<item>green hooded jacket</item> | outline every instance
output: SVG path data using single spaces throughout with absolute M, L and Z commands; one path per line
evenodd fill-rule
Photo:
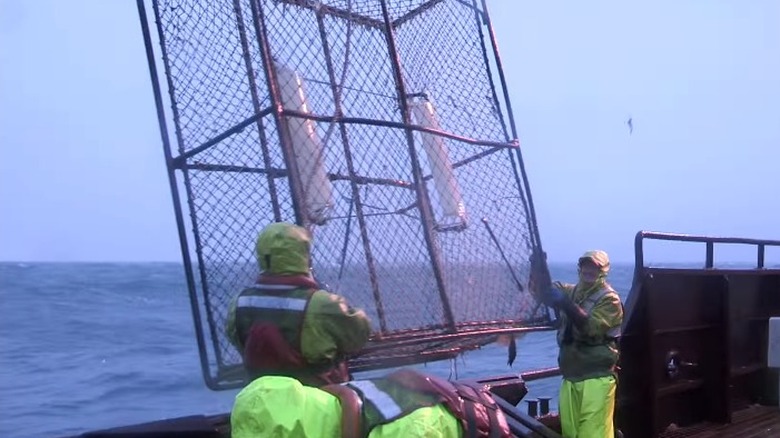
M 584 327 L 579 328 L 570 322 L 566 315 L 562 314 L 557 339 L 560 347 L 558 361 L 562 375 L 565 379 L 575 382 L 597 377 L 614 376 L 619 355 L 617 342 L 623 320 L 623 307 L 619 296 L 606 281 L 606 276 L 610 266 L 607 254 L 602 251 L 588 251 L 580 259 L 580 263 L 587 259 L 601 268 L 601 274 L 593 284 L 587 287 L 581 282 L 575 285 L 557 282 L 553 284 L 568 296 L 574 304 L 580 307 L 589 315 Z
M 252 322 L 262 319 L 271 320 L 278 324 L 286 340 L 295 348 L 300 348 L 300 352 L 308 363 L 314 365 L 328 365 L 340 359 L 343 355 L 358 351 L 365 345 L 371 332 L 370 320 L 363 311 L 350 307 L 343 297 L 323 290 L 309 290 L 302 288 L 296 288 L 284 293 L 284 297 L 296 299 L 309 299 L 302 316 L 281 312 L 238 312 L 238 301 L 240 297 L 262 296 L 260 289 L 254 287 L 246 289 L 234 299 L 229 308 L 226 327 L 226 334 L 233 345 L 242 350 L 245 332 Z
M 358 351 L 365 345 L 371 332 L 370 321 L 363 311 L 349 306 L 343 297 L 316 288 L 310 274 L 310 259 L 311 235 L 305 228 L 289 223 L 279 222 L 269 224 L 258 235 L 255 248 L 257 262 L 262 273 L 257 284 L 243 290 L 230 304 L 225 329 L 228 339 L 243 353 L 248 333 L 255 322 L 267 322 L 278 328 L 286 342 L 302 356 L 313 372 L 329 367 L 342 360 L 344 355 Z
M 566 379 L 574 382 L 592 378 L 614 375 L 619 354 L 617 346 L 617 340 L 623 317 L 622 305 L 618 295 L 606 281 L 588 290 L 579 285 L 557 283 L 556 285 L 562 290 L 579 306 L 588 313 L 588 321 L 581 330 L 569 322 L 565 315 L 561 315 L 561 325 L 558 331 L 558 343 L 560 348 L 558 360 L 562 376 Z

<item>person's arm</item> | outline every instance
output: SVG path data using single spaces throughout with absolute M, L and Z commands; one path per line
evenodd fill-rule
M 328 299 L 323 307 L 326 311 L 324 314 L 326 320 L 324 322 L 328 331 L 333 338 L 340 352 L 345 353 L 351 353 L 360 350 L 367 342 L 371 332 L 371 327 L 369 319 L 363 310 L 357 309 L 350 306 L 344 297 L 333 294 L 329 294 Z
M 229 341 L 237 348 L 239 348 L 238 336 L 236 322 L 236 312 L 238 295 L 231 300 L 229 305 L 225 328 L 225 333 Z
M 575 285 L 567 284 L 557 281 L 553 283 L 553 288 L 542 296 L 541 299 L 544 304 L 557 309 L 565 313 L 568 318 L 573 322 L 576 327 L 582 328 L 587 324 L 588 318 L 588 314 L 579 306 L 572 301 Z
M 610 293 L 605 296 L 592 308 L 588 317 L 587 324 L 582 328 L 587 336 L 597 338 L 603 338 L 609 330 L 622 324 L 623 316 L 623 311 L 620 299 L 616 294 Z
M 327 357 L 334 359 L 333 355 L 340 355 L 360 350 L 368 340 L 371 330 L 370 322 L 364 311 L 350 307 L 344 297 L 321 290 L 317 290 L 311 299 L 307 311 L 305 327 L 305 333 L 302 340 L 302 348 L 305 355 L 310 355 L 314 357 Z
M 565 283 L 564 283 L 560 281 L 554 281 L 552 284 L 554 288 L 556 288 L 564 292 L 569 296 L 571 297 L 576 286 L 575 284 Z

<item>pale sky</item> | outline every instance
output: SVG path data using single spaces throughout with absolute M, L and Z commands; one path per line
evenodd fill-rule
M 639 229 L 780 239 L 780 2 L 772 0 L 535 1 L 493 0 L 489 4 L 502 56 L 545 249 L 552 261 L 574 260 L 584 249 L 605 248 L 615 261 L 632 261 L 634 233 Z M 143 42 L 134 0 L 23 1 L 0 0 L 0 261 L 180 261 L 180 253 Z M 671 252 L 659 250 L 657 259 L 699 259 L 704 249 L 687 245 Z M 752 249 L 727 250 L 715 259 L 754 260 Z M 769 250 L 768 259 L 780 261 L 780 250 Z M 630 136 L 625 121 L 632 116 L 635 130 Z

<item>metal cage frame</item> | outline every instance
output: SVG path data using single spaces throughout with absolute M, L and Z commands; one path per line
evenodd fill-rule
M 187 136 L 185 123 L 181 112 L 188 110 L 188 102 L 182 103 L 178 80 L 187 70 L 177 68 L 168 50 L 177 43 L 175 33 L 163 25 L 186 26 L 184 19 L 176 23 L 174 10 L 182 5 L 174 0 L 137 0 L 172 198 L 204 379 L 212 390 L 241 387 L 246 380 L 242 368 L 226 354 L 215 300 L 213 264 L 202 238 L 204 227 L 219 228 L 204 217 L 206 207 L 196 205 L 197 171 L 259 176 L 268 186 L 266 202 L 272 209 L 262 220 L 289 220 L 311 229 L 319 227 L 305 206 L 308 188 L 303 186 L 289 125 L 293 123 L 328 123 L 327 138 L 336 127 L 347 171 L 328 170 L 325 175 L 330 182 L 345 182 L 351 195 L 345 216 L 347 234 L 353 233 L 352 219 L 356 219 L 357 258 L 365 262 L 366 278 L 373 294 L 379 326 L 368 346 L 349 361 L 353 372 L 447 358 L 496 340 L 496 335 L 551 329 L 551 311 L 538 303 L 519 317 L 493 316 L 470 318 L 455 315 L 451 301 L 451 269 L 441 251 L 441 233 L 463 231 L 466 222 L 448 228 L 438 223 L 432 205 L 432 164 L 424 164 L 419 151 L 422 135 L 480 149 L 462 156 L 450 166 L 457 172 L 489 157 L 501 157 L 510 173 L 509 185 L 515 188 L 516 203 L 510 206 L 525 223 L 509 224 L 493 223 L 484 216 L 478 228 L 491 259 L 502 265 L 512 293 L 527 298 L 551 284 L 499 52 L 485 0 L 416 0 L 412 1 L 366 0 L 235 0 L 218 3 L 235 14 L 235 39 L 230 47 L 241 47 L 242 76 L 248 88 L 238 99 L 251 110 L 248 116 L 231 115 L 225 127 L 205 126 L 210 133 Z M 427 101 L 427 93 L 409 89 L 397 34 L 429 13 L 446 7 L 469 12 L 474 40 L 480 49 L 484 69 L 477 72 L 491 92 L 484 98 L 498 134 L 473 135 L 414 122 L 412 100 Z M 362 190 L 366 186 L 413 191 L 412 201 L 392 213 L 418 219 L 427 264 L 424 276 L 436 285 L 442 320 L 434 324 L 420 324 L 399 329 L 388 326 L 378 283 L 377 256 L 372 254 L 376 238 L 369 236 L 371 212 Z M 309 38 L 318 40 L 328 79 L 321 84 L 332 94 L 331 114 L 289 108 L 284 102 L 276 69 L 270 14 L 271 9 L 308 11 L 319 33 Z M 352 28 L 381 34 L 393 80 L 395 112 L 387 118 L 350 115 L 341 105 Z M 409 179 L 366 176 L 357 171 L 348 132 L 355 127 L 384 130 L 402 136 L 410 162 Z M 256 131 L 264 162 L 255 166 L 209 162 L 210 155 L 247 130 Z M 327 28 L 343 22 L 347 40 L 341 81 Z M 522 233 L 519 253 L 508 248 L 506 236 L 515 231 Z M 344 270 L 349 235 L 344 240 L 340 271 Z M 153 28 L 145 3 L 152 1 Z M 274 159 L 271 149 L 278 144 L 281 155 Z M 528 266 L 519 275 L 515 267 L 519 262 Z M 179 153 L 174 153 L 171 136 L 177 139 Z M 427 44 L 424 37 L 407 44 Z M 157 71 L 157 62 L 163 62 L 164 74 Z

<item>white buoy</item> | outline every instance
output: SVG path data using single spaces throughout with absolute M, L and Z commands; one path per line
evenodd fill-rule
M 420 131 L 422 142 L 431 170 L 432 176 L 440 205 L 444 215 L 439 222 L 439 229 L 444 230 L 461 229 L 467 227 L 467 218 L 465 206 L 450 160 L 444 137 Z M 432 103 L 427 100 L 410 100 L 410 107 L 417 123 L 421 126 L 441 131 L 441 129 L 435 109 Z
M 309 220 L 314 224 L 321 225 L 327 221 L 334 206 L 332 185 L 325 172 L 323 147 L 316 129 L 316 125 L 312 120 L 289 116 L 286 119 L 293 148 L 294 158 L 298 171 L 305 204 L 304 209 Z M 284 108 L 310 114 L 311 112 L 306 96 L 304 82 L 297 72 L 277 62 L 274 62 L 278 86 Z

